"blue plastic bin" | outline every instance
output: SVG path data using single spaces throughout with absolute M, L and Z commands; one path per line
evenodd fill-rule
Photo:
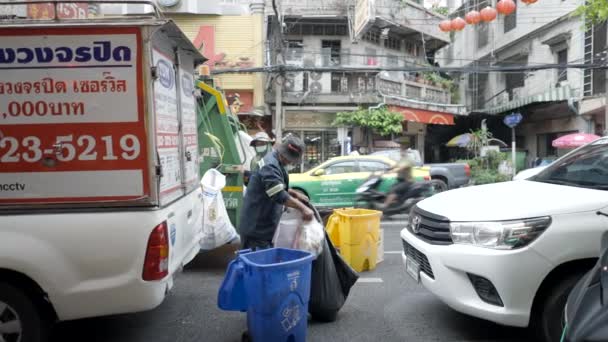
M 219 292 L 218 305 L 223 310 L 247 311 L 247 316 L 249 335 L 254 342 L 262 342 L 266 341 L 279 342 L 287 341 L 291 342 L 306 341 L 308 303 L 310 295 L 310 284 L 313 255 L 307 252 L 296 250 L 277 248 L 273 248 L 256 252 L 244 251 L 240 252 L 236 260 L 231 263 Z

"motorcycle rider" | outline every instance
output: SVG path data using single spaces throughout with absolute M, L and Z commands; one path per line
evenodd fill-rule
M 407 154 L 405 149 L 402 153 L 402 158 L 397 164 L 391 171 L 396 172 L 397 174 L 397 182 L 391 188 L 385 200 L 383 207 L 387 208 L 398 200 L 404 200 L 407 196 L 411 188 L 412 183 L 412 169 L 415 165 L 412 159 Z

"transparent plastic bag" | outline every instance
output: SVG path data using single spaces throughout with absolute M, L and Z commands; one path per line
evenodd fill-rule
M 274 246 L 274 247 L 287 248 L 295 248 L 295 244 L 299 229 L 301 225 L 301 216 L 299 212 L 295 209 L 288 208 L 282 215 L 272 241 Z
M 289 248 L 302 250 L 310 252 L 317 257 L 323 251 L 324 230 L 322 225 L 319 221 L 314 219 L 305 223 L 302 219 L 301 213 L 297 210 L 289 208 L 283 214 L 273 238 L 273 243 L 274 247 Z
M 238 238 L 238 234 L 230 221 L 224 202 L 221 190 L 226 184 L 225 176 L 215 169 L 210 169 L 204 175 L 201 181 L 203 193 L 203 228 L 202 226 L 203 235 L 199 243 L 202 250 L 210 250 L 229 243 Z
M 322 252 L 323 248 L 324 234 L 324 230 L 322 224 L 315 219 L 306 222 L 302 222 L 299 231 L 299 233 L 295 242 L 295 248 L 301 250 L 307 251 L 312 253 L 313 255 L 318 256 Z

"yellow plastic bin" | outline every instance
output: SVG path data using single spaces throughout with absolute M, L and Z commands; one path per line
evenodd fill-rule
M 336 209 L 328 221 L 327 228 L 328 234 L 333 243 L 340 251 L 340 253 L 346 262 L 358 272 L 375 269 L 377 262 L 378 244 L 380 237 L 380 221 L 382 214 L 381 212 L 367 209 Z

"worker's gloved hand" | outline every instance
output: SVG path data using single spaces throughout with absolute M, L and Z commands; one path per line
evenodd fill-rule
M 303 221 L 309 221 L 313 220 L 314 216 L 314 214 L 312 210 L 308 208 L 304 208 L 304 209 L 302 212 L 302 217 Z

